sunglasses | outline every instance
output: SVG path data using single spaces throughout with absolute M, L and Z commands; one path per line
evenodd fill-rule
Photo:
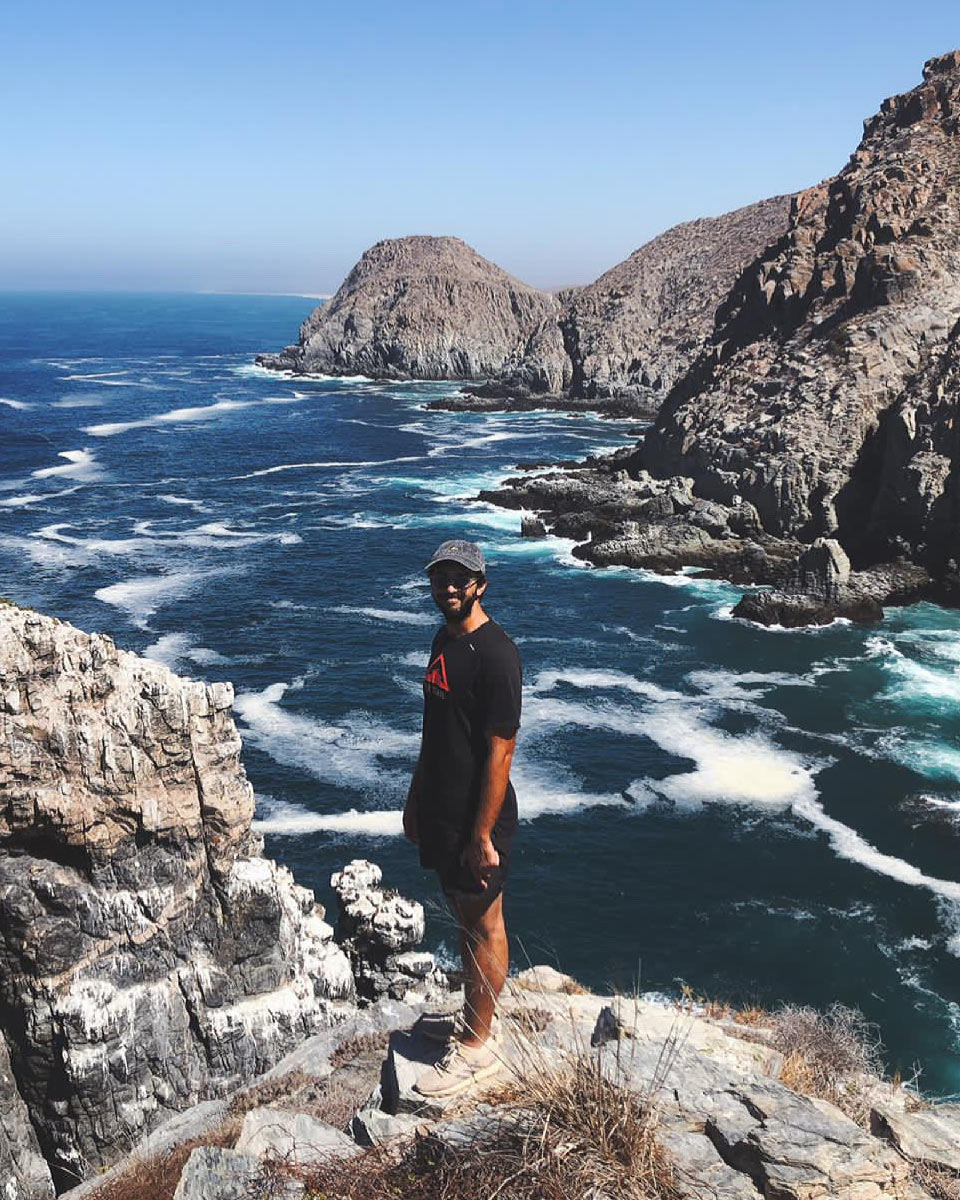
M 429 575 L 431 587 L 439 587 L 446 588 L 452 586 L 458 591 L 467 591 L 472 583 L 480 583 L 480 577 L 464 572 L 432 571 Z

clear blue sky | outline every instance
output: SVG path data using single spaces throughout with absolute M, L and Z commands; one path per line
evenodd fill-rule
M 841 168 L 860 137 L 862 120 L 887 96 L 918 84 L 924 59 L 960 46 L 960 5 L 954 0 L 909 5 L 900 0 L 677 0 L 661 3 L 549 0 L 395 0 L 366 2 L 209 0 L 3 0 L 0 26 L 0 286 L 329 292 L 374 240 L 411 233 L 455 233 L 510 271 L 542 287 L 588 281 L 663 228 L 813 183 Z

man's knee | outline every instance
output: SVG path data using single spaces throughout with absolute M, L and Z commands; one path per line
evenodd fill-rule
M 495 896 L 492 902 L 484 903 L 484 897 L 460 896 L 451 899 L 453 909 L 462 930 L 469 936 L 490 937 L 504 930 L 502 894 Z

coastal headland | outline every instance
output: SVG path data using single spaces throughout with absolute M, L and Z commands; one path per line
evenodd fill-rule
M 955 605 L 960 599 L 958 564 L 957 396 L 960 293 L 960 51 L 929 60 L 917 88 L 889 99 L 865 122 L 863 138 L 840 173 L 792 197 L 777 197 L 721 217 L 678 226 L 645 245 L 590 286 L 550 295 L 522 285 L 453 238 L 412 238 L 380 243 L 364 256 L 332 301 L 307 319 L 297 345 L 259 359 L 262 365 L 297 372 L 466 380 L 466 392 L 437 403 L 454 407 L 582 405 L 652 421 L 634 450 L 560 471 L 517 478 L 483 498 L 532 512 L 550 528 L 580 540 L 576 553 L 592 563 L 643 566 L 662 571 L 697 568 L 766 590 L 746 595 L 735 613 L 768 624 L 826 623 L 838 617 L 875 620 L 886 605 L 924 598 Z

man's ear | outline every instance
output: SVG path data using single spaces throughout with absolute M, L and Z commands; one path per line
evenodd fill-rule
M 482 597 L 487 587 L 487 578 L 483 576 L 477 586 L 476 593 L 478 599 Z

